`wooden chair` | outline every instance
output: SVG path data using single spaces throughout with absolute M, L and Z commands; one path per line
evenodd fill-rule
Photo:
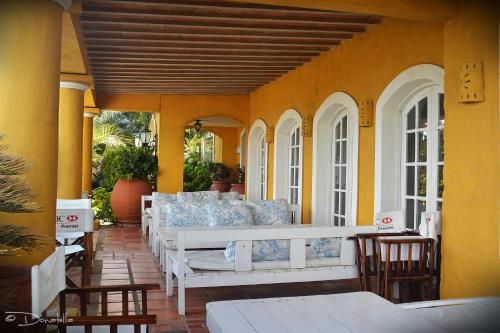
M 360 291 L 374 291 L 369 280 L 373 277 L 377 277 L 377 260 L 376 241 L 378 237 L 391 236 L 400 236 L 417 235 L 417 233 L 413 231 L 409 231 L 407 232 L 377 233 L 356 234 L 353 239 L 355 242 L 355 248 L 356 262 L 358 273 L 360 287 Z
M 156 324 L 156 315 L 148 314 L 147 290 L 160 290 L 159 284 L 142 284 L 140 285 L 98 286 L 94 287 L 69 288 L 62 291 L 59 295 L 59 313 L 65 320 L 58 324 L 59 332 L 63 333 L 90 332 L 96 333 L 101 332 L 119 333 L 126 332 L 143 333 L 147 331 L 147 325 Z M 122 307 L 121 315 L 110 315 L 108 312 L 108 295 L 113 292 L 117 293 L 121 293 L 121 303 Z M 66 313 L 66 295 L 74 294 L 78 296 L 80 306 L 79 306 L 79 316 L 68 316 Z M 98 294 L 101 299 L 101 311 L 100 315 L 89 315 L 87 311 L 87 304 L 92 294 Z M 129 293 L 140 293 L 141 301 L 141 308 L 140 313 L 135 309 L 129 309 Z M 128 314 L 131 310 L 135 311 L 135 314 Z
M 433 284 L 435 261 L 434 239 L 418 236 L 394 236 L 390 237 L 379 237 L 377 240 L 377 275 L 379 294 L 390 301 L 394 282 L 399 284 L 399 298 L 402 299 L 404 295 L 407 301 L 420 300 L 424 300 L 424 289 L 427 288 L 427 295 L 428 299 L 432 299 L 433 295 Z

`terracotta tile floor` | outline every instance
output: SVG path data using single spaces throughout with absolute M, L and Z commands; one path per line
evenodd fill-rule
M 173 297 L 167 297 L 165 291 L 165 279 L 159 265 L 159 260 L 153 256 L 149 247 L 147 238 L 142 236 L 139 226 L 118 226 L 103 227 L 94 234 L 95 255 L 92 278 L 92 285 L 112 285 L 123 284 L 156 283 L 160 284 L 161 290 L 148 292 L 148 304 L 149 312 L 157 315 L 157 325 L 149 329 L 151 333 L 177 332 L 208 332 L 205 322 L 206 313 L 205 309 L 206 303 L 213 301 L 239 299 L 326 294 L 357 291 L 358 286 L 357 280 L 350 280 L 302 283 L 274 284 L 268 285 L 203 288 L 187 289 L 186 296 L 186 316 L 179 316 L 176 307 L 177 301 L 175 288 Z M 108 299 L 110 303 L 109 312 L 118 314 L 121 310 L 121 295 L 115 295 L 109 294 Z M 140 308 L 139 299 L 129 294 L 129 309 Z M 92 304 L 94 311 L 99 312 L 99 299 L 93 299 Z

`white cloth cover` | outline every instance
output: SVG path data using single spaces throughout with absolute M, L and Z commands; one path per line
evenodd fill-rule
M 429 238 L 431 238 L 438 242 L 438 235 L 440 232 L 440 212 L 422 212 L 421 217 L 421 221 L 419 227 L 419 231 L 420 235 Z
M 380 237 L 379 240 L 390 239 L 422 239 L 427 237 L 417 236 L 389 236 L 387 237 Z M 408 260 L 408 256 L 409 244 L 401 244 L 401 252 L 400 259 L 403 261 Z M 419 249 L 420 245 L 416 243 L 411 244 L 412 248 L 412 260 L 419 260 Z M 390 250 L 390 261 L 392 262 L 397 260 L 397 245 L 392 243 Z M 384 263 L 386 260 L 386 248 L 385 244 L 381 244 L 381 259 Z
M 65 276 L 65 256 L 63 247 L 58 247 L 53 254 L 48 257 L 39 265 L 33 266 L 31 271 L 32 299 L 32 313 L 36 315 L 40 316 L 47 308 L 62 290 L 66 289 Z
M 93 223 L 94 215 L 91 206 L 91 200 L 89 199 L 68 200 L 58 199 L 56 206 L 56 229 L 57 237 L 64 238 L 70 238 L 63 234 L 70 232 L 93 232 Z
M 374 223 L 377 227 L 377 232 L 399 232 L 403 231 L 404 227 L 404 211 L 397 211 L 383 212 L 377 213 L 375 217 L 375 223 Z

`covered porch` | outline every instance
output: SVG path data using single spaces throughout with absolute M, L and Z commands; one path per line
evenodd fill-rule
M 234 170 L 245 167 L 245 203 L 282 200 L 292 207 L 302 225 L 354 228 L 374 227 L 385 213 L 401 216 L 398 231 L 417 232 L 426 214 L 434 214 L 440 223 L 440 299 L 500 295 L 500 195 L 499 6 L 489 1 L 415 1 L 333 0 L 298 1 L 278 0 L 178 0 L 174 1 L 82 0 L 4 1 L 0 3 L 0 133 L 10 152 L 26 160 L 30 167 L 23 178 L 30 186 L 39 211 L 14 214 L 0 209 L 1 223 L 22 226 L 35 235 L 51 239 L 46 245 L 0 258 L 2 265 L 37 265 L 53 252 L 57 199 L 79 200 L 84 192 L 92 197 L 92 163 L 93 123 L 102 111 L 144 112 L 154 114 L 154 149 L 158 164 L 155 192 L 176 199 L 186 194 L 185 130 L 198 126 L 214 135 L 210 159 Z M 157 316 L 156 331 L 205 331 L 205 303 L 217 300 L 340 293 L 358 290 L 357 280 L 337 280 L 291 284 L 186 289 L 186 317 L 177 315 L 176 297 L 168 297 L 165 288 L 165 258 L 153 256 L 139 227 L 119 224 L 95 230 L 92 285 L 158 283 L 164 289 L 150 292 L 150 308 Z M 139 306 L 135 298 L 129 307 Z

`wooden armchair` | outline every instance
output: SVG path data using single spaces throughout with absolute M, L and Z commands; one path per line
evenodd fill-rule
M 138 333 L 147 331 L 147 325 L 156 323 L 156 315 L 148 314 L 147 293 L 148 290 L 160 290 L 159 284 L 139 284 L 137 285 L 99 286 L 92 287 L 68 288 L 60 292 L 59 297 L 59 314 L 65 320 L 57 325 L 60 333 L 83 332 L 88 333 L 95 332 L 109 332 L 113 333 L 122 332 L 131 332 Z M 121 293 L 121 297 L 122 311 L 121 315 L 109 315 L 108 310 L 108 294 L 114 292 Z M 79 315 L 75 316 L 68 316 L 66 313 L 66 296 L 71 294 L 77 295 L 79 300 Z M 93 294 L 98 294 L 101 299 L 101 308 L 100 315 L 89 315 L 87 309 L 88 301 Z M 140 313 L 130 314 L 129 304 L 129 292 L 141 294 L 141 309 Z

